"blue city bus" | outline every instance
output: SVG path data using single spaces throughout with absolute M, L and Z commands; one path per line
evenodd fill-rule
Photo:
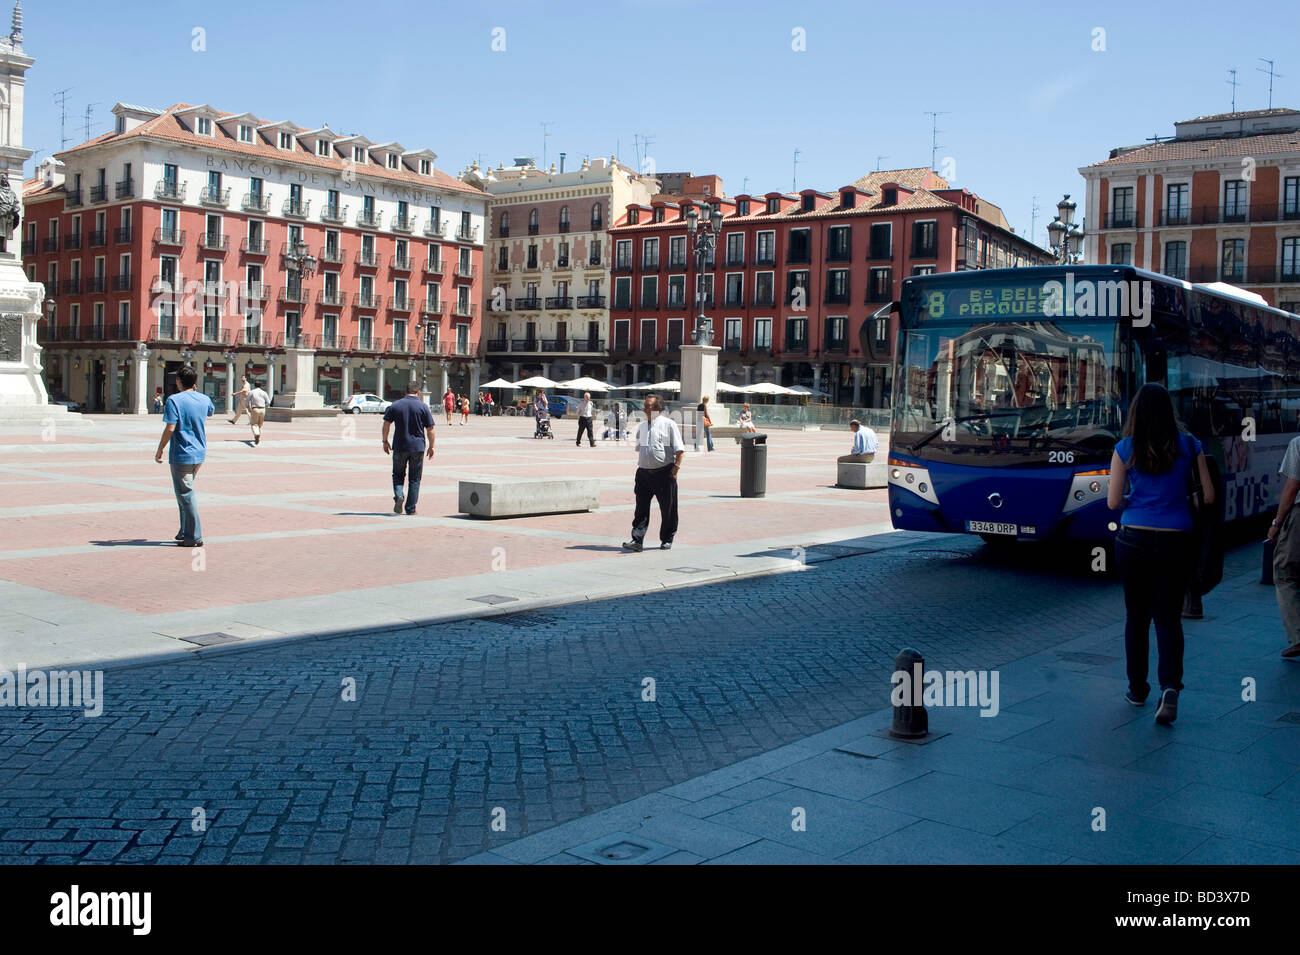
M 899 313 L 888 465 L 888 495 L 892 524 L 899 529 L 979 534 L 989 542 L 1050 539 L 1104 542 L 1113 538 L 1118 515 L 1106 506 L 1109 463 L 1132 396 L 1146 382 L 1160 382 L 1170 390 L 1183 425 L 1203 441 L 1227 522 L 1271 512 L 1280 494 L 1279 465 L 1289 439 L 1300 429 L 1300 316 L 1268 306 L 1232 287 L 1196 285 L 1133 267 L 1111 265 L 965 271 L 907 278 L 892 309 Z

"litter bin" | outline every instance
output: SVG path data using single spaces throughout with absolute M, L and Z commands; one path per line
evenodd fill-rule
M 765 497 L 766 479 L 767 436 L 764 432 L 741 435 L 740 497 L 744 498 Z

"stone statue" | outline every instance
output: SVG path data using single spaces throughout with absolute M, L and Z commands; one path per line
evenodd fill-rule
M 19 200 L 11 188 L 7 175 L 0 175 L 0 237 L 8 238 L 12 236 L 19 222 L 21 209 L 19 204 Z

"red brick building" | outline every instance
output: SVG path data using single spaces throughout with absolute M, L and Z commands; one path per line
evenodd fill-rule
M 1051 255 L 1012 232 L 1000 210 L 968 190 L 949 188 L 947 181 L 926 168 L 875 172 L 831 193 L 807 189 L 796 195 L 774 193 L 723 198 L 717 177 L 680 177 L 689 194 L 664 193 L 645 205 L 628 205 L 611 234 L 614 256 L 610 338 L 618 382 L 670 379 L 679 375 L 679 349 L 692 326 L 696 266 L 686 231 L 686 211 L 694 204 L 703 223 L 715 204 L 723 213 L 722 230 L 703 277 L 703 313 L 712 319 L 715 345 L 721 346 L 720 379 L 739 384 L 765 381 L 823 389 L 837 405 L 886 407 L 897 320 L 880 311 L 897 297 L 902 279 L 910 275 L 966 269 L 1048 264 Z
M 1273 305 L 1300 312 L 1300 110 L 1278 108 L 1204 116 L 1176 123 L 1174 137 L 1168 141 L 1112 149 L 1109 158 L 1078 170 L 1086 179 L 1087 262 L 1131 264 L 1196 283 L 1223 282 L 1253 290 Z
M 472 394 L 478 381 L 482 254 L 487 195 L 434 167 L 434 153 L 334 132 L 183 104 L 160 111 L 118 103 L 116 130 L 61 153 L 24 186 L 23 259 L 30 279 L 46 283 L 48 308 L 39 335 L 50 393 L 82 402 L 92 410 L 144 412 L 158 387 L 170 392 L 175 371 L 188 361 L 200 371 L 200 386 L 222 408 L 244 372 L 268 385 L 280 405 L 336 404 L 355 391 L 400 394 L 409 378 L 427 369 L 430 387 Z M 287 255 L 300 242 L 315 260 L 315 273 L 303 274 Z

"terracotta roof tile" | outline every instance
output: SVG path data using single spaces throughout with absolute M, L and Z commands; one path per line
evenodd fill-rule
M 1204 160 L 1227 159 L 1274 154 L 1300 154 L 1300 131 L 1279 133 L 1264 133 L 1259 135 L 1227 138 L 1174 140 L 1142 146 L 1085 167 L 1090 168 L 1141 165 L 1177 160 Z
M 213 136 L 201 136 L 185 128 L 175 116 L 176 111 L 191 108 L 189 104 L 179 103 L 167 108 L 162 114 L 122 134 L 110 132 L 58 153 L 57 157 L 65 161 L 83 151 L 108 142 L 117 142 L 138 138 L 184 143 L 208 149 L 271 160 L 287 161 L 341 172 L 349 167 L 349 161 L 336 156 L 322 157 L 303 148 L 295 139 L 294 149 L 286 151 L 264 142 L 244 143 L 230 136 L 216 124 L 239 114 L 219 110 Z M 370 177 L 486 197 L 488 194 L 436 168 L 431 176 L 423 176 L 405 169 L 391 170 L 380 164 L 368 162 L 355 167 L 357 172 Z M 291 124 L 282 124 L 297 135 L 311 130 Z

